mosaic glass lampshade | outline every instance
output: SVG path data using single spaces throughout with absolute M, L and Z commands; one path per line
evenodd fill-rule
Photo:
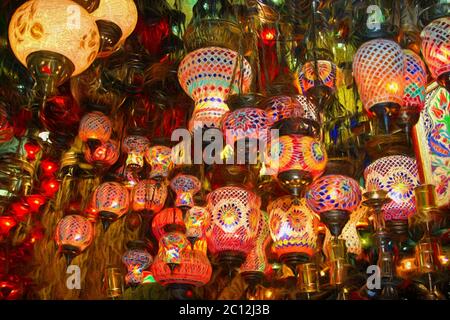
M 209 213 L 207 209 L 203 207 L 198 206 L 194 206 L 189 209 L 186 213 L 184 220 L 186 228 L 186 235 L 188 239 L 192 245 L 199 239 L 204 238 L 206 229 L 209 222 Z
M 246 256 L 250 251 L 256 236 L 256 232 L 259 221 L 259 211 L 254 209 L 259 208 L 261 199 L 255 194 L 243 188 L 236 186 L 228 186 L 219 188 L 211 192 L 207 196 L 207 208 L 210 214 L 210 223 L 206 231 L 206 235 L 210 252 L 218 257 L 218 260 L 229 268 L 235 268 L 240 266 L 244 261 Z
M 392 40 L 377 39 L 365 43 L 358 49 L 354 57 L 353 64 L 353 73 L 360 97 L 364 107 L 369 114 L 376 114 L 387 133 L 389 129 L 389 118 L 396 117 L 403 102 L 405 58 L 404 54 L 400 46 Z
M 182 252 L 188 249 L 189 243 L 186 237 L 183 233 L 179 232 L 169 232 L 162 237 L 159 241 L 159 250 L 162 254 L 162 258 L 164 262 L 168 265 L 171 270 L 175 269 L 182 261 Z
M 385 221 L 394 220 L 406 220 L 415 213 L 415 202 L 414 189 L 420 184 L 418 174 L 417 164 L 415 159 L 401 155 L 389 156 L 381 158 L 375 161 L 366 168 L 364 172 L 364 176 L 366 185 L 367 192 L 382 190 L 387 192 L 387 196 L 393 201 L 383 205 L 382 210 Z
M 194 200 L 194 195 L 201 190 L 201 184 L 198 178 L 195 177 L 195 176 L 183 174 L 179 174 L 172 179 L 170 185 L 172 190 L 176 193 L 175 206 L 183 210 L 187 210 L 195 205 Z
M 269 219 L 269 228 L 272 239 L 274 241 L 273 248 L 279 259 L 291 267 L 301 263 L 307 262 L 312 256 L 316 249 L 317 236 L 318 232 L 319 220 L 312 210 L 307 206 L 305 198 L 297 198 L 289 195 L 281 197 L 270 203 L 268 207 Z
M 91 14 L 94 18 L 98 27 L 101 39 L 101 43 L 99 56 L 108 56 L 123 44 L 126 39 L 133 31 L 137 23 L 138 17 L 138 12 L 135 4 L 133 0 L 99 0 L 98 6 Z
M 84 8 L 69 0 L 35 0 L 26 2 L 15 11 L 10 21 L 8 33 L 12 50 L 19 61 L 28 68 L 38 84 L 41 93 L 47 97 L 56 93 L 56 88 L 70 77 L 78 75 L 88 68 L 96 57 L 99 49 L 100 41 L 99 32 L 94 20 Z
M 126 164 L 129 169 L 139 171 L 144 165 L 144 158 L 146 150 L 150 147 L 150 141 L 146 137 L 142 136 L 135 135 L 131 135 L 124 138 L 122 145 L 122 151 L 127 154 Z
M 268 145 L 269 156 L 267 160 L 267 164 L 272 175 L 276 175 L 280 183 L 294 195 L 299 195 L 303 188 L 322 175 L 326 168 L 327 158 L 326 150 L 320 141 L 308 136 L 296 135 L 284 135 L 273 141 Z
M 128 272 L 125 278 L 126 283 L 132 286 L 135 286 L 141 284 L 143 280 L 143 271 L 149 267 L 153 261 L 153 259 L 149 252 L 144 248 L 131 248 L 126 251 L 122 257 L 122 261 L 125 265 Z
M 112 132 L 112 125 L 111 121 L 107 116 L 100 112 L 91 112 L 85 115 L 81 120 L 79 125 L 78 136 L 82 141 L 87 143 L 93 154 L 96 148 L 102 143 L 106 142 L 110 139 Z
M 221 121 L 224 115 L 229 109 L 225 102 L 230 94 L 237 93 L 246 93 L 250 86 L 252 77 L 251 68 L 248 62 L 236 52 L 228 49 L 217 47 L 208 47 L 196 50 L 187 54 L 180 64 L 178 71 L 178 77 L 180 84 L 183 89 L 195 102 L 195 108 L 189 124 L 190 131 L 194 131 L 196 128 L 209 127 L 220 128 Z
M 438 81 L 439 85 L 446 87 L 448 91 L 450 87 L 450 17 L 442 17 L 444 18 L 437 19 L 432 22 L 423 29 L 421 35 L 422 42 L 421 43 L 421 52 L 433 78 Z
M 102 143 L 92 152 L 90 148 L 85 148 L 84 152 L 84 156 L 86 161 L 91 164 L 100 166 L 105 167 L 109 167 L 113 165 L 118 159 L 120 154 L 119 149 L 118 143 L 113 140 L 109 140 Z
M 361 202 L 362 196 L 360 187 L 357 181 L 351 178 L 341 175 L 325 175 L 313 182 L 306 193 L 306 201 L 308 206 L 316 213 L 320 215 L 320 219 L 326 225 L 333 235 L 338 237 L 350 217 L 351 212 L 357 209 Z
M 60 252 L 64 254 L 69 265 L 73 257 L 74 257 L 84 251 L 92 242 L 94 235 L 94 229 L 90 221 L 85 217 L 78 215 L 67 215 L 60 220 L 57 225 L 56 228 L 55 240 L 59 248 Z
M 173 167 L 172 154 L 172 149 L 168 147 L 164 146 L 152 146 L 146 150 L 145 155 L 146 162 L 151 166 L 151 170 L 149 176 L 152 179 L 160 180 L 167 177 L 170 171 Z
M 180 232 L 185 230 L 185 226 L 183 218 L 183 214 L 181 210 L 177 208 L 167 208 L 162 210 L 154 216 L 152 223 L 152 232 L 155 237 L 158 241 L 166 234 L 171 231 L 180 231 Z
M 122 216 L 128 212 L 129 206 L 129 193 L 127 189 L 121 184 L 117 182 L 105 182 L 98 186 L 95 190 L 92 199 L 93 208 L 98 212 L 102 220 L 103 225 L 105 230 L 109 227 L 110 223 L 118 219 Z
M 160 212 L 164 207 L 167 198 L 168 192 L 167 184 L 163 181 L 164 182 L 159 182 L 155 180 L 147 179 L 138 182 L 134 187 L 131 192 L 131 209 L 136 212 L 147 212 L 152 214 Z

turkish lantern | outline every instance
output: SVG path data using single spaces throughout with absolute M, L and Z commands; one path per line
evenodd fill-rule
M 92 199 L 92 206 L 99 214 L 102 220 L 103 226 L 106 231 L 110 224 L 128 212 L 129 206 L 129 195 L 128 191 L 124 186 L 117 182 L 105 182 L 97 187 L 94 192 Z
M 88 68 L 96 57 L 99 49 L 100 41 L 99 32 L 94 20 L 84 8 L 69 0 L 35 0 L 26 2 L 15 11 L 10 21 L 8 33 L 12 50 L 19 61 L 28 68 L 38 84 L 39 91 L 47 97 L 55 94 L 56 88 L 70 77 L 78 75 Z
M 415 210 L 415 199 L 414 190 L 420 183 L 418 175 L 418 170 L 416 160 L 407 156 L 399 155 L 394 155 L 381 158 L 375 161 L 364 170 L 364 176 L 367 192 L 377 191 L 381 190 L 386 192 L 391 201 L 382 206 L 383 217 L 385 221 L 394 220 L 406 220 L 414 214 Z
M 219 262 L 225 265 L 230 269 L 238 267 L 244 262 L 246 256 L 250 251 L 254 240 L 256 236 L 256 232 L 259 221 L 259 211 L 253 209 L 259 209 L 261 199 L 252 192 L 243 188 L 236 186 L 228 186 L 219 188 L 211 192 L 207 196 L 207 208 L 210 213 L 210 222 L 206 231 L 206 236 L 210 252 L 218 257 Z
M 374 113 L 379 119 L 387 134 L 389 131 L 389 118 L 395 118 L 398 114 L 400 107 L 403 103 L 404 83 L 405 56 L 400 46 L 392 40 L 377 39 L 365 43 L 358 49 L 354 57 L 353 64 L 353 73 L 358 90 L 363 106 L 370 115 Z
M 78 136 L 82 141 L 87 143 L 93 154 L 96 148 L 103 143 L 107 142 L 110 138 L 112 133 L 112 125 L 111 121 L 107 116 L 100 112 L 96 111 L 87 114 L 81 119 L 78 132 Z
M 101 167 L 109 167 L 116 163 L 118 159 L 120 154 L 118 144 L 115 140 L 110 140 L 103 142 L 98 146 L 94 148 L 96 149 L 93 151 L 89 148 L 85 148 L 84 153 L 85 160 L 89 163 Z
M 60 252 L 64 254 L 67 260 L 67 263 L 70 264 L 72 259 L 86 249 L 92 242 L 94 235 L 94 229 L 90 221 L 84 217 L 79 215 L 67 215 L 60 220 L 57 225 L 56 228 L 55 240 L 59 248 Z
M 432 77 L 442 86 L 449 90 L 450 88 L 450 17 L 443 17 L 433 21 L 424 28 L 421 33 L 421 51 Z
M 126 136 L 123 141 L 122 146 L 122 151 L 127 154 L 126 165 L 129 169 L 138 171 L 143 168 L 144 164 L 144 158 L 146 150 L 148 149 L 150 144 L 149 140 L 145 137 L 136 135 Z
M 185 225 L 186 229 L 186 235 L 188 240 L 189 240 L 193 246 L 198 239 L 204 238 L 206 229 L 209 222 L 209 213 L 207 209 L 203 207 L 197 206 L 192 206 L 186 213 L 184 220 Z
M 179 174 L 172 179 L 170 185 L 172 190 L 176 193 L 175 206 L 183 210 L 187 210 L 195 205 L 194 200 L 194 195 L 201 190 L 201 184 L 199 180 L 195 176 L 183 174 Z
M 185 232 L 185 226 L 183 218 L 183 214 L 181 210 L 177 208 L 166 208 L 161 211 L 155 215 L 152 221 L 152 232 L 158 242 L 166 233 L 173 231 Z
M 351 213 L 359 207 L 362 198 L 361 189 L 358 183 L 352 178 L 341 175 L 326 175 L 313 182 L 306 193 L 306 203 L 316 214 L 320 215 L 320 219 L 328 228 L 335 237 L 339 236 L 343 228 L 347 223 Z
M 131 209 L 136 212 L 147 212 L 152 214 L 160 212 L 164 207 L 167 198 L 168 192 L 167 184 L 165 181 L 159 182 L 155 180 L 148 179 L 146 180 L 142 180 L 137 183 L 132 190 L 131 195 Z
M 182 259 L 182 252 L 189 246 L 189 242 L 183 233 L 179 232 L 169 232 L 162 237 L 159 241 L 159 249 L 163 254 L 162 256 L 163 260 L 169 267 L 172 271 L 181 263 Z
M 304 198 L 298 198 L 288 195 L 281 197 L 270 203 L 268 207 L 269 217 L 269 226 L 271 237 L 273 241 L 273 250 L 282 262 L 292 267 L 310 260 L 316 250 L 319 220 L 312 210 L 307 206 Z
M 143 271 L 149 267 L 153 261 L 153 259 L 149 252 L 145 248 L 145 244 L 132 243 L 127 247 L 129 247 L 122 257 L 122 261 L 125 265 L 128 272 L 125 278 L 127 284 L 134 286 L 141 284 L 143 280 Z
M 126 39 L 133 31 L 136 26 L 138 18 L 138 12 L 135 4 L 133 0 L 99 0 L 98 6 L 91 14 L 94 18 L 98 27 L 101 39 L 99 56 L 102 57 L 108 56 L 119 48 L 124 43 Z
M 292 134 L 288 135 L 284 135 L 270 142 L 268 149 L 269 155 L 267 161 L 267 165 L 270 171 L 269 174 L 276 175 L 281 185 L 290 191 L 292 195 L 299 195 L 305 186 L 310 184 L 314 180 L 321 176 L 325 170 L 327 162 L 327 156 L 325 148 L 320 141 L 308 136 Z
M 178 70 L 178 77 L 180 84 L 183 89 L 195 102 L 195 106 L 193 114 L 189 124 L 189 129 L 191 132 L 198 128 L 209 127 L 220 128 L 222 118 L 229 109 L 225 102 L 230 94 L 237 93 L 246 93 L 250 86 L 252 77 L 251 68 L 248 62 L 236 52 L 229 49 L 217 47 L 207 47 L 193 51 L 186 55 L 180 64 Z
M 172 154 L 172 149 L 168 147 L 164 146 L 152 146 L 146 150 L 145 155 L 146 162 L 151 166 L 151 170 L 149 176 L 152 180 L 153 179 L 159 180 L 167 177 L 170 171 L 173 167 Z

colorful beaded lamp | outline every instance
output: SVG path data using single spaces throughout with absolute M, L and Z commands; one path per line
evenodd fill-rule
M 60 252 L 64 254 L 69 265 L 74 257 L 82 252 L 90 245 L 93 240 L 94 234 L 94 229 L 91 222 L 85 217 L 78 215 L 67 215 L 60 220 L 57 225 L 56 228 L 55 240 L 59 248 Z
M 186 228 L 186 236 L 193 246 L 198 239 L 204 238 L 207 225 L 209 222 L 209 213 L 207 209 L 203 207 L 197 206 L 192 206 L 186 213 L 184 220 Z
M 361 202 L 362 197 L 361 190 L 358 182 L 351 178 L 340 175 L 326 175 L 313 182 L 306 193 L 306 203 L 315 213 L 319 214 L 321 220 L 335 237 L 339 236 L 349 219 L 351 212 L 357 209 Z
M 181 210 L 177 208 L 167 208 L 162 210 L 154 216 L 152 223 L 152 233 L 158 242 L 163 236 L 169 232 L 174 231 L 185 232 L 185 226 L 183 218 L 183 214 Z
M 327 158 L 326 150 L 320 141 L 308 136 L 294 135 L 285 135 L 276 140 L 270 142 L 268 149 L 270 155 L 267 159 L 267 165 L 269 169 L 269 174 L 276 175 L 278 180 L 284 188 L 290 191 L 292 195 L 298 196 L 306 185 L 308 185 L 313 181 L 322 175 L 326 168 Z
M 169 232 L 162 237 L 159 241 L 159 250 L 162 254 L 162 259 L 169 267 L 172 271 L 181 263 L 182 257 L 182 252 L 189 247 L 189 243 L 186 237 L 183 233 L 179 232 Z
M 354 57 L 353 64 L 353 73 L 360 97 L 364 107 L 370 115 L 374 113 L 380 119 L 380 123 L 387 133 L 389 132 L 389 118 L 396 117 L 403 102 L 405 58 L 404 54 L 400 46 L 392 40 L 376 39 L 365 43 L 359 48 Z
M 93 153 L 90 148 L 85 148 L 84 153 L 85 160 L 89 163 L 101 167 L 109 167 L 113 165 L 118 159 L 120 154 L 118 144 L 115 140 L 109 140 L 102 143 L 97 147 L 95 149 Z
M 95 152 L 96 147 L 103 143 L 107 142 L 110 138 L 112 133 L 112 125 L 111 121 L 107 116 L 100 112 L 96 111 L 86 114 L 81 120 L 79 126 L 78 136 L 82 141 L 87 143 L 92 152 Z
M 217 47 L 208 47 L 196 50 L 187 54 L 180 64 L 178 71 L 178 77 L 180 84 L 183 89 L 195 102 L 195 108 L 189 124 L 189 130 L 193 132 L 196 128 L 211 127 L 220 128 L 220 124 L 223 116 L 229 109 L 225 102 L 229 95 L 235 93 L 245 93 L 248 91 L 252 77 L 251 68 L 248 62 L 236 52 L 229 49 Z
M 210 214 L 210 223 L 206 231 L 206 236 L 210 252 L 218 257 L 219 262 L 231 269 L 239 267 L 244 261 L 246 256 L 250 251 L 256 236 L 256 232 L 259 221 L 259 211 L 255 210 L 260 206 L 260 198 L 252 192 L 240 187 L 234 186 L 228 186 L 216 189 L 207 195 L 207 208 Z
M 195 205 L 194 200 L 194 196 L 201 188 L 201 184 L 199 180 L 195 176 L 183 174 L 179 174 L 172 179 L 170 185 L 172 190 L 176 193 L 175 206 L 183 210 L 187 210 Z
M 127 189 L 121 184 L 117 182 L 105 182 L 96 188 L 93 194 L 92 201 L 92 205 L 94 209 L 98 212 L 102 220 L 103 226 L 106 231 L 110 224 L 128 212 L 129 206 L 129 193 Z
M 144 158 L 146 150 L 149 148 L 150 144 L 149 140 L 145 136 L 131 135 L 124 138 L 122 145 L 122 151 L 127 154 L 126 165 L 129 169 L 134 170 L 139 170 L 143 168 L 144 164 Z
M 136 286 L 142 283 L 143 279 L 143 271 L 149 267 L 153 261 L 152 257 L 145 248 L 136 248 L 132 247 L 127 250 L 122 257 L 122 261 L 125 265 L 127 269 L 128 273 L 125 277 L 126 283 L 132 286 Z
M 172 149 L 168 147 L 164 146 L 154 146 L 147 149 L 145 153 L 145 158 L 147 162 L 151 167 L 151 171 L 149 177 L 152 179 L 160 180 L 167 177 L 170 171 L 173 167 L 172 154 Z
M 161 182 L 154 180 L 148 179 L 139 181 L 136 186 L 132 189 L 131 196 L 131 209 L 136 212 L 141 212 L 153 214 L 160 212 L 164 207 L 167 198 L 168 192 L 167 184 L 163 181 Z
M 394 220 L 406 220 L 415 213 L 415 202 L 414 189 L 420 184 L 417 165 L 415 159 L 401 155 L 395 156 L 389 156 L 381 158 L 375 161 L 366 168 L 364 172 L 364 176 L 366 185 L 366 189 L 368 192 L 381 190 L 387 192 L 387 195 L 392 201 L 382 206 L 382 210 L 385 221 Z
M 272 239 L 274 241 L 273 248 L 279 259 L 292 268 L 301 263 L 308 262 L 316 250 L 319 220 L 312 210 L 309 209 L 304 198 L 298 198 L 288 195 L 279 198 L 269 204 L 268 208 L 269 216 L 269 228 Z

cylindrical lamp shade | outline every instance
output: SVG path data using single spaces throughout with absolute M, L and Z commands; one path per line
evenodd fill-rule
M 82 118 L 80 122 L 78 134 L 80 138 L 84 143 L 90 140 L 97 140 L 101 142 L 106 142 L 110 139 L 112 132 L 112 125 L 111 120 L 107 116 L 100 112 L 95 111 L 87 114 Z
M 137 212 L 148 211 L 146 212 L 156 213 L 160 212 L 164 207 L 167 198 L 168 192 L 167 184 L 164 182 L 166 181 L 160 182 L 154 180 L 148 179 L 146 180 L 142 180 L 137 183 L 132 190 L 131 195 L 131 207 L 133 211 Z
M 353 64 L 353 73 L 360 97 L 364 107 L 370 114 L 375 106 L 387 104 L 402 105 L 404 88 L 404 71 L 405 59 L 404 54 L 400 46 L 392 40 L 377 39 L 365 43 L 359 48 L 354 57 Z
M 168 233 L 167 229 L 171 230 L 184 230 L 185 226 L 183 218 L 183 214 L 181 210 L 177 208 L 166 208 L 161 211 L 154 216 L 152 223 L 152 232 L 155 237 L 158 241 L 166 234 Z
M 252 77 L 251 68 L 248 62 L 236 52 L 225 48 L 215 47 L 209 47 L 196 50 L 187 54 L 180 64 L 178 71 L 178 77 L 180 84 L 183 89 L 195 102 L 195 109 L 189 125 L 191 131 L 203 126 L 219 128 L 223 116 L 229 109 L 225 102 L 230 94 L 237 93 L 246 93 L 250 86 Z
M 443 86 L 448 87 L 449 83 L 450 63 L 450 17 L 444 17 L 435 20 L 429 24 L 422 30 L 421 37 L 422 41 L 421 44 L 421 52 L 433 78 L 439 82 Z
M 109 140 L 99 145 L 101 146 L 97 146 L 93 152 L 90 148 L 85 148 L 84 152 L 84 156 L 86 161 L 91 164 L 102 165 L 106 167 L 112 166 L 118 159 L 120 154 L 118 144 L 115 140 Z
M 269 123 L 267 115 L 265 111 L 257 108 L 241 108 L 226 114 L 223 120 L 222 130 L 227 144 L 233 146 L 235 142 L 245 139 L 254 140 L 260 139 L 267 142 Z
M 71 72 L 68 76 L 75 76 L 86 70 L 96 57 L 99 49 L 100 42 L 98 29 L 92 16 L 83 8 L 72 1 L 66 0 L 35 0 L 25 2 L 22 6 L 18 8 L 11 18 L 8 34 L 12 50 L 19 61 L 25 66 L 29 66 L 30 62 L 29 58 L 33 53 L 46 52 L 55 53 L 60 55 L 69 60 Z M 47 72 L 61 72 L 61 70 L 50 70 Z
M 194 200 L 194 195 L 201 190 L 201 184 L 199 180 L 195 176 L 182 174 L 178 174 L 177 176 L 172 179 L 170 185 L 172 190 L 176 193 L 175 206 L 187 210 L 195 205 Z
M 306 260 L 312 256 L 316 249 L 317 236 L 318 232 L 319 220 L 315 214 L 308 207 L 304 198 L 299 199 L 291 196 L 283 196 L 270 203 L 268 207 L 269 217 L 269 227 L 272 240 L 274 241 L 273 248 L 278 257 L 282 260 L 291 255 L 302 255 Z
M 198 239 L 204 238 L 205 234 L 205 229 L 207 228 L 209 221 L 209 213 L 207 209 L 203 207 L 198 206 L 194 206 L 188 210 L 184 219 L 185 224 L 186 228 L 186 235 L 189 241 L 194 242 Z
M 241 259 L 241 264 L 250 250 L 254 241 L 259 220 L 259 211 L 254 209 L 260 207 L 260 198 L 252 192 L 240 187 L 234 186 L 220 187 L 207 195 L 207 208 L 210 213 L 210 223 L 206 231 L 206 235 L 208 243 L 208 248 L 211 253 L 220 255 L 229 252 L 233 253 Z
M 92 204 L 94 209 L 99 213 L 101 217 L 104 222 L 108 221 L 109 223 L 119 218 L 128 212 L 129 206 L 129 194 L 127 189 L 121 184 L 117 182 L 105 182 L 97 187 L 94 192 L 92 200 Z M 108 226 L 104 224 L 105 228 Z
M 147 162 L 151 167 L 150 178 L 159 180 L 167 177 L 170 171 L 173 167 L 172 154 L 172 149 L 168 147 L 164 146 L 154 146 L 147 149 L 145 153 L 145 158 Z
M 125 265 L 127 269 L 128 273 L 125 278 L 126 282 L 131 285 L 137 285 L 142 283 L 143 279 L 143 271 L 148 268 L 153 261 L 152 256 L 148 252 L 148 251 L 142 248 L 135 248 L 126 251 L 122 257 L 122 261 Z
M 94 229 L 91 222 L 86 218 L 82 216 L 78 215 L 67 215 L 60 220 L 57 225 L 56 228 L 55 240 L 58 246 L 63 253 L 69 253 L 73 255 L 77 255 L 86 249 L 92 242 L 94 235 Z
M 386 191 L 388 196 L 392 201 L 382 206 L 385 221 L 392 220 L 407 220 L 415 211 L 415 202 L 414 189 L 420 185 L 416 160 L 407 156 L 398 155 L 380 158 L 365 168 L 364 175 L 367 192 L 381 190 Z
M 403 106 L 409 109 L 412 108 L 418 113 L 422 110 L 425 104 L 426 92 L 427 78 L 427 74 L 425 65 L 421 58 L 417 54 L 410 50 L 404 50 L 405 58 L 406 58 L 405 65 L 405 85 L 403 99 Z
M 124 138 L 122 145 L 122 151 L 127 154 L 127 158 L 126 163 L 127 167 L 133 170 L 137 170 L 141 169 L 144 165 L 144 158 L 146 150 L 150 147 L 150 141 L 146 137 L 142 136 L 135 135 L 131 135 Z

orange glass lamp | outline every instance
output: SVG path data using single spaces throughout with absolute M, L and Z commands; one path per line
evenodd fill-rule
M 121 184 L 117 182 L 105 182 L 97 187 L 94 192 L 92 200 L 93 208 L 98 212 L 100 217 L 101 217 L 104 230 L 107 230 L 110 224 L 121 217 L 128 212 L 129 206 L 129 194 L 127 189 Z
M 268 208 L 269 216 L 269 228 L 272 240 L 274 241 L 273 248 L 280 261 L 295 270 L 297 265 L 309 261 L 316 250 L 319 220 L 312 210 L 306 204 L 306 200 L 287 195 L 279 198 L 269 204 Z
M 226 103 L 228 96 L 234 93 L 244 93 L 248 92 L 252 78 L 252 73 L 250 64 L 241 56 L 236 52 L 229 49 L 218 47 L 207 47 L 190 52 L 182 61 L 179 66 L 178 73 L 178 77 L 180 84 L 183 89 L 195 102 L 195 106 L 193 114 L 189 124 L 189 129 L 192 133 L 196 128 L 212 127 L 220 129 L 222 118 L 229 109 Z
M 74 257 L 78 255 L 82 252 L 92 243 L 94 235 L 94 229 L 92 223 L 85 217 L 78 215 L 67 215 L 60 220 L 57 225 L 56 228 L 55 240 L 61 253 L 66 257 L 67 263 L 69 265 Z
M 152 223 L 152 232 L 157 241 L 158 241 L 165 235 L 169 232 L 172 232 L 176 231 L 181 232 L 185 232 L 185 226 L 183 218 L 183 214 L 181 210 L 177 208 L 166 208 L 161 211 L 154 216 Z
M 84 153 L 85 160 L 89 163 L 97 167 L 103 168 L 103 167 L 107 168 L 113 165 L 118 159 L 120 154 L 118 144 L 115 140 L 108 140 L 95 148 L 93 153 L 89 147 L 85 148 Z
M 147 162 L 151 167 L 151 171 L 149 175 L 150 179 L 161 180 L 167 178 L 171 169 L 173 168 L 174 164 L 172 160 L 172 149 L 168 147 L 164 146 L 152 146 L 146 150 L 145 154 L 145 158 Z
M 37 82 L 39 91 L 45 98 L 56 94 L 57 87 L 66 81 L 69 77 L 78 75 L 88 68 L 97 56 L 100 44 L 99 31 L 92 16 L 83 8 L 74 2 L 67 0 L 34 0 L 26 2 L 15 11 L 10 21 L 8 33 L 12 50 L 19 61 L 27 67 Z
M 351 212 L 357 209 L 361 202 L 362 198 L 361 189 L 357 181 L 349 177 L 341 175 L 326 175 L 313 182 L 306 193 L 306 200 L 307 204 L 314 212 L 320 216 L 320 220 L 326 225 L 334 237 L 338 237 L 349 220 Z
M 400 46 L 392 40 L 376 39 L 365 43 L 359 48 L 354 57 L 353 64 L 353 73 L 360 97 L 364 107 L 370 115 L 375 114 L 380 121 L 380 127 L 384 129 L 386 133 L 389 133 L 389 119 L 393 119 L 397 117 L 400 107 L 403 103 L 405 58 L 404 54 Z
M 172 179 L 170 185 L 172 190 L 176 193 L 175 206 L 183 210 L 187 210 L 195 205 L 194 198 L 195 194 L 199 192 L 201 188 L 200 180 L 195 177 L 195 176 L 183 174 L 179 174 Z
M 250 251 L 255 240 L 259 219 L 259 208 L 261 200 L 257 195 L 246 189 L 236 186 L 228 186 L 219 188 L 211 192 L 207 196 L 207 209 L 210 214 L 210 222 L 206 231 L 206 235 L 209 251 L 217 258 L 219 263 L 231 270 L 238 267 L 244 262 L 247 255 Z
M 207 226 L 209 222 L 209 213 L 207 209 L 203 207 L 198 206 L 194 206 L 189 209 L 186 213 L 184 220 L 186 228 L 186 234 L 187 238 L 191 243 L 192 246 L 194 246 L 195 242 L 199 239 L 205 238 L 205 233 Z
M 424 28 L 423 29 L 421 35 L 422 42 L 421 43 L 421 51 L 425 61 L 432 76 L 439 84 L 449 90 L 450 90 L 450 17 L 443 17 L 433 21 Z
M 122 151 L 127 154 L 126 165 L 128 169 L 136 171 L 140 171 L 144 165 L 144 157 L 146 152 L 150 145 L 150 141 L 146 137 L 142 136 L 135 135 L 131 135 L 124 138 L 122 145 Z
M 159 182 L 155 180 L 148 179 L 139 181 L 136 186 L 132 189 L 130 201 L 131 201 L 131 209 L 136 212 L 147 214 L 155 214 L 161 211 L 164 207 L 167 198 L 168 192 L 167 184 Z
M 304 136 L 296 134 L 284 135 L 275 140 L 270 142 L 268 149 L 269 154 L 266 165 L 269 169 L 269 174 L 276 176 L 281 185 L 293 195 L 298 197 L 302 193 L 305 187 L 324 173 L 328 159 L 325 148 L 320 141 L 308 136 Z
M 91 153 L 95 153 L 95 151 L 102 143 L 106 143 L 110 138 L 112 133 L 112 125 L 111 121 L 107 116 L 100 112 L 95 111 L 87 114 L 80 120 L 78 135 L 81 140 L 87 144 L 91 151 Z
M 100 44 L 99 57 L 107 57 L 119 48 L 133 31 L 136 26 L 138 18 L 138 13 L 137 8 L 133 0 L 98 0 L 98 6 L 91 14 L 94 18 L 100 34 Z

